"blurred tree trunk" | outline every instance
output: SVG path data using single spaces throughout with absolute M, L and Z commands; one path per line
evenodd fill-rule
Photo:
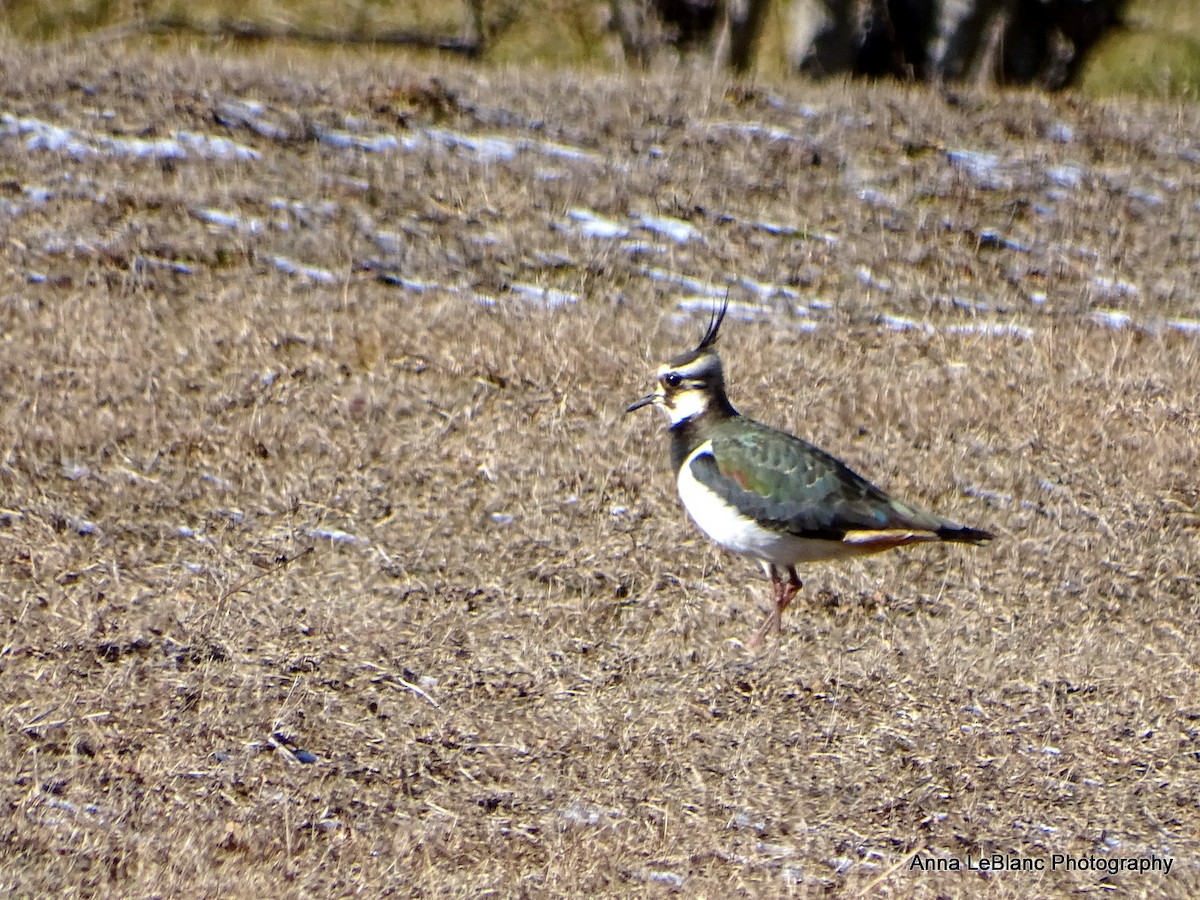
M 738 75 L 748 72 L 753 67 L 758 40 L 764 28 L 770 5 L 770 0 L 726 0 L 725 22 L 721 38 L 718 42 L 718 60 Z
M 464 15 L 463 32 L 463 42 L 477 48 L 476 54 L 481 56 L 485 49 L 485 35 L 483 9 L 483 0 L 466 0 L 466 10 Z
M 788 55 L 793 69 L 821 78 L 843 73 L 876 77 L 891 74 L 903 77 L 952 82 L 1038 84 L 1052 90 L 1066 86 L 1076 76 L 1087 54 L 1108 30 L 1118 24 L 1128 0 L 791 0 L 788 18 Z
M 860 28 L 859 3 L 854 0 L 792 0 L 788 22 L 789 33 L 787 42 L 789 59 L 794 70 L 819 77 L 825 77 L 853 70 L 857 58 Z
M 636 0 L 610 0 L 610 8 L 613 27 L 617 30 L 626 62 L 631 62 L 644 69 L 649 63 L 650 53 L 647 24 L 647 11 L 643 2 Z
M 941 0 L 938 18 L 937 35 L 931 55 L 934 73 L 940 79 L 951 81 L 971 80 L 984 83 L 993 81 L 1000 69 L 999 56 L 1005 22 L 1009 17 L 1015 0 L 1003 0 L 988 2 L 977 0 Z

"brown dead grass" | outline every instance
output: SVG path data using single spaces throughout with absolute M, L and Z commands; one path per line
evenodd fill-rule
M 129 48 L 55 55 L 6 44 L 0 65 L 4 110 L 94 134 L 162 137 L 180 129 L 233 138 L 263 153 L 257 162 L 76 159 L 0 137 L 5 212 L 0 371 L 0 761 L 0 889 L 20 895 L 140 896 L 489 895 L 749 895 L 1028 896 L 1116 889 L 1125 895 L 1194 896 L 1200 887 L 1200 720 L 1196 450 L 1200 437 L 1200 335 L 1095 325 L 1090 309 L 1121 305 L 1143 325 L 1196 315 L 1197 229 L 1196 108 L 1083 104 L 1022 94 L 949 98 L 892 88 L 789 87 L 729 94 L 700 78 L 606 78 L 438 67 L 347 55 L 233 58 Z M 659 360 L 696 340 L 703 316 L 673 320 L 679 289 L 639 274 L 646 264 L 718 282 L 735 273 L 799 291 L 759 322 L 729 322 L 722 339 L 735 404 L 823 444 L 893 491 L 1001 535 L 990 548 L 921 548 L 842 567 L 815 568 L 780 641 L 755 659 L 740 646 L 758 624 L 767 595 L 756 569 L 709 546 L 678 509 L 659 420 L 621 415 Z M 601 162 L 554 159 L 534 151 L 484 163 L 462 150 L 360 153 L 304 139 L 351 116 L 359 130 L 404 136 L 426 126 L 572 144 L 601 154 Z M 1172 856 L 1172 874 L 918 874 L 906 863 L 915 852 Z M 577 206 L 623 221 L 627 212 L 683 216 L 705 236 L 645 260 L 571 230 L 566 211 Z M 277 141 L 214 123 L 214 110 L 230 97 L 261 101 L 297 138 Z M 1010 183 L 989 190 L 945 155 L 957 146 L 1000 154 Z M 575 292 L 580 303 L 543 312 L 504 289 L 519 281 Z M 1052 197 L 1026 173 L 1070 163 L 1082 181 Z M 1030 338 L 951 334 L 972 318 L 1034 328 Z M 316 285 L 274 268 L 272 254 L 328 268 L 337 281 Z M 784 142 L 708 127 L 732 120 L 794 129 Z M 201 221 L 207 207 L 262 221 L 254 234 Z M 399 275 L 443 285 L 423 294 L 379 280 L 377 258 Z M 806 334 L 791 305 L 816 300 L 820 330 Z M 883 312 L 931 324 L 936 330 L 891 331 Z M 1112 295 L 1093 276 L 1126 280 L 1138 293 Z M 795 225 L 801 237 L 768 234 L 747 222 Z M 993 244 L 987 228 L 1030 246 L 1028 254 Z M 386 253 L 369 236 L 380 229 L 400 236 Z M 866 187 L 893 198 L 893 207 L 859 199 Z M 174 273 L 154 260 L 189 262 L 192 274 Z M 946 297 L 990 303 L 973 314 Z M 892 289 L 865 286 L 860 266 Z

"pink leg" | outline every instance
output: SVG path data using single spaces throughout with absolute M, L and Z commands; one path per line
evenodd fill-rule
M 749 649 L 756 649 L 762 645 L 768 633 L 772 631 L 777 634 L 781 632 L 781 618 L 783 613 L 802 587 L 802 583 L 793 567 L 788 567 L 788 580 L 786 584 L 780 577 L 780 573 L 774 565 L 769 565 L 768 570 L 772 587 L 772 608 L 759 631 L 753 636 L 748 645 Z

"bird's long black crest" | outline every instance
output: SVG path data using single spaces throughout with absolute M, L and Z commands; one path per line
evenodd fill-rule
M 717 339 L 719 330 L 727 311 L 728 301 L 727 295 L 718 309 L 714 309 L 710 314 L 710 321 L 706 332 L 696 349 L 696 352 L 704 351 L 714 345 Z

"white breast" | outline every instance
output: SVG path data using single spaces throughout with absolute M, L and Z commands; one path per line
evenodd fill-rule
M 712 453 L 712 443 L 708 440 L 691 453 L 679 470 L 677 484 L 682 502 L 690 516 L 705 534 L 726 549 L 764 562 L 786 567 L 800 563 L 834 559 L 857 554 L 858 549 L 838 541 L 800 538 L 763 527 L 703 485 L 692 475 L 691 464 L 698 457 Z

